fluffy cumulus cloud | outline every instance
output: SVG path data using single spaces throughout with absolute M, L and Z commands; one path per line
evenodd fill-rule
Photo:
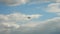
M 60 12 L 60 0 L 51 0 L 54 2 L 49 4 L 48 3 L 47 12 L 51 12 L 58 13 Z
M 47 12 L 56 13 L 59 17 L 60 15 L 60 0 L 54 0 L 57 2 L 48 4 L 48 6 L 46 10 Z
M 24 21 L 29 21 L 30 20 L 37 19 L 43 15 L 38 14 L 26 15 L 27 14 L 17 13 L 12 13 L 10 14 L 5 14 L 7 15 L 1 14 L 0 15 L 0 34 L 11 34 L 10 33 L 12 30 L 13 32 L 18 30 L 19 31 L 25 27 L 35 27 L 37 25 L 32 23 L 31 22 L 31 26 L 29 23 L 25 24 L 21 24 L 21 25 L 17 23 L 19 22 L 20 23 Z M 5 33 L 3 33 L 3 32 L 4 32 Z
M 60 3 L 52 3 L 48 5 L 47 12 L 52 12 L 59 13 L 60 11 Z
M 5 21 L 23 21 L 35 19 L 36 18 L 38 18 L 43 15 L 37 14 L 29 15 L 18 13 L 13 13 L 11 14 L 6 15 L 0 14 L 0 21 L 4 20 Z
M 27 20 L 29 19 L 25 19 L 25 18 L 30 17 L 32 18 L 29 20 L 33 19 L 38 18 L 40 16 L 35 16 L 38 14 L 32 15 L 27 15 L 19 13 L 13 13 L 15 14 L 3 15 L 1 13 L 0 18 L 0 34 L 60 34 L 60 17 L 57 17 L 53 18 L 40 22 L 41 21 L 29 21 L 28 23 L 22 24 L 17 24 L 16 20 L 17 21 L 21 21 L 24 20 L 22 21 Z M 34 17 L 35 18 L 33 18 L 33 17 Z

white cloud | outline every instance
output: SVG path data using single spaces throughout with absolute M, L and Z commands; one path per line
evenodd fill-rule
M 60 3 L 60 0 L 47 0 L 54 3 Z
M 60 17 L 59 12 L 60 14 L 60 3 L 52 3 L 50 4 L 49 4 L 46 10 L 47 12 L 56 13 L 58 17 L 59 15 Z
M 39 24 L 35 27 L 34 28 L 33 32 L 35 29 L 35 33 L 39 32 L 37 33 L 42 34 L 60 34 L 60 33 L 57 32 L 60 32 L 60 17 L 54 17 L 56 18 L 49 19 L 45 21 L 41 22 L 38 22 L 41 24 Z
M 60 12 L 60 3 L 53 3 L 49 4 L 47 8 L 47 12 L 51 12 L 58 13 Z
M 19 25 L 15 23 L 7 23 L 3 22 L 5 23 L 0 23 L 0 34 L 2 34 L 2 33 L 5 34 L 10 34 L 12 29 L 13 32 L 14 31 L 18 29 L 19 27 L 20 29 L 20 25 Z M 3 32 L 4 32 L 5 33 L 3 33 Z
M 37 26 L 39 23 L 29 22 L 31 23 L 22 24 L 22 27 L 28 27 L 32 28 Z
M 16 29 L 20 27 L 21 26 L 15 23 L 2 23 L 3 26 L 7 28 L 9 28 L 13 27 L 15 29 L 16 27 Z
M 24 4 L 30 4 L 28 5 L 35 4 L 46 3 L 52 2 L 59 3 L 60 1 L 60 0 L 0 0 L 0 3 L 10 6 L 16 6 Z
M 10 6 L 16 6 L 24 4 L 30 4 L 28 5 L 33 4 L 39 4 L 37 3 L 41 4 L 39 3 L 45 3 L 52 2 L 52 0 L 0 0 L 0 3 Z
M 41 22 L 40 21 L 38 22 L 38 21 L 32 22 L 31 21 L 27 23 L 19 25 L 15 23 L 8 23 L 7 21 L 6 23 L 0 23 L 0 28 L 1 30 L 0 31 L 3 32 L 6 30 L 5 28 L 7 27 L 9 28 L 7 31 L 10 31 L 9 33 L 11 33 L 12 34 L 13 33 L 14 34 L 15 33 L 16 34 L 18 32 L 18 34 L 23 34 L 24 33 L 24 34 L 27 34 L 28 33 L 28 34 L 34 34 L 35 33 L 35 34 L 50 34 L 50 33 L 53 34 L 54 32 L 55 34 L 59 34 L 57 32 L 60 32 L 60 17 L 55 17 L 55 18 L 49 19 Z M 5 27 L 5 28 L 2 28 L 2 27 Z M 5 27 L 5 26 L 7 26 Z M 9 30 L 9 29 L 11 29 Z M 11 31 L 11 30 L 13 30 Z M 11 27 L 12 27 L 12 28 Z M 1 28 L 2 28 L 2 29 Z M 15 28 L 16 28 L 16 29 Z M 7 33 L 7 32 L 6 33 Z M 38 32 L 38 33 L 37 33 Z
M 15 6 L 19 5 L 24 4 L 29 1 L 27 0 L 0 0 L 0 2 L 1 2 L 7 5 L 11 6 Z
M 20 31 L 24 33 L 35 34 L 33 33 L 37 34 L 55 34 L 53 33 L 58 34 L 58 33 L 56 32 L 60 32 L 60 17 L 56 17 L 51 19 L 50 19 L 40 22 L 32 22 L 28 23 L 21 27 Z M 37 33 L 37 32 L 38 32 L 39 33 Z M 59 34 L 60 34 L 60 33 L 59 33 Z
M 36 4 L 47 3 L 51 1 L 47 0 L 30 0 L 29 3 L 29 5 L 34 4 Z
M 4 31 L 7 31 L 5 33 L 10 33 L 12 29 L 12 31 L 16 31 L 17 30 L 18 31 L 19 30 L 19 32 L 22 26 L 22 24 L 18 24 L 17 22 L 29 21 L 28 20 L 37 19 L 40 18 L 42 15 L 39 14 L 26 15 L 26 14 L 22 14 L 22 13 L 11 13 L 11 14 L 6 14 L 5 16 L 4 14 L 0 14 L 0 32 L 4 32 Z M 33 24 L 31 23 L 31 25 L 29 23 L 28 24 L 24 24 L 25 26 L 23 26 L 23 27 L 27 27 L 28 28 L 28 27 L 35 27 L 36 24 L 33 23 Z M 29 26 L 27 27 L 27 26 Z M 29 18 L 28 17 L 29 17 Z M 25 30 L 25 29 L 24 30 Z M 7 32 L 8 31 L 8 32 Z
M 4 21 L 2 20 L 7 21 L 15 22 L 14 21 L 16 22 L 21 21 L 26 21 L 38 18 L 41 16 L 43 16 L 38 14 L 29 15 L 18 13 L 12 13 L 14 14 L 2 15 L 1 13 L 0 17 L 0 21 Z
M 60 0 L 52 0 L 53 2 L 60 3 Z

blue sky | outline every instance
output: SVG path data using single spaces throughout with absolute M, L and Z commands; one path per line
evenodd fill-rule
M 0 8 L 0 14 L 7 14 L 15 12 L 18 12 L 26 14 L 42 14 L 43 16 L 39 19 L 42 20 L 43 20 L 55 17 L 57 15 L 54 13 L 50 13 L 45 11 L 45 9 L 48 5 L 49 4 L 51 3 L 39 3 L 37 4 L 32 4 L 30 5 L 26 4 L 15 6 L 11 6 L 1 5 Z
M 59 31 L 60 33 L 60 7 L 59 9 L 60 5 L 60 2 L 59 4 L 60 0 L 0 0 L 0 33 L 3 34 L 60 34 Z M 31 18 L 28 18 L 29 17 Z

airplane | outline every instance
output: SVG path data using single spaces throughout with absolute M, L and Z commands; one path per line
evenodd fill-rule
M 29 19 L 31 19 L 31 17 L 26 17 Z

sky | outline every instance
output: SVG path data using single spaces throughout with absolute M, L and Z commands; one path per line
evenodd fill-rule
M 0 0 L 0 34 L 60 34 L 60 0 Z

